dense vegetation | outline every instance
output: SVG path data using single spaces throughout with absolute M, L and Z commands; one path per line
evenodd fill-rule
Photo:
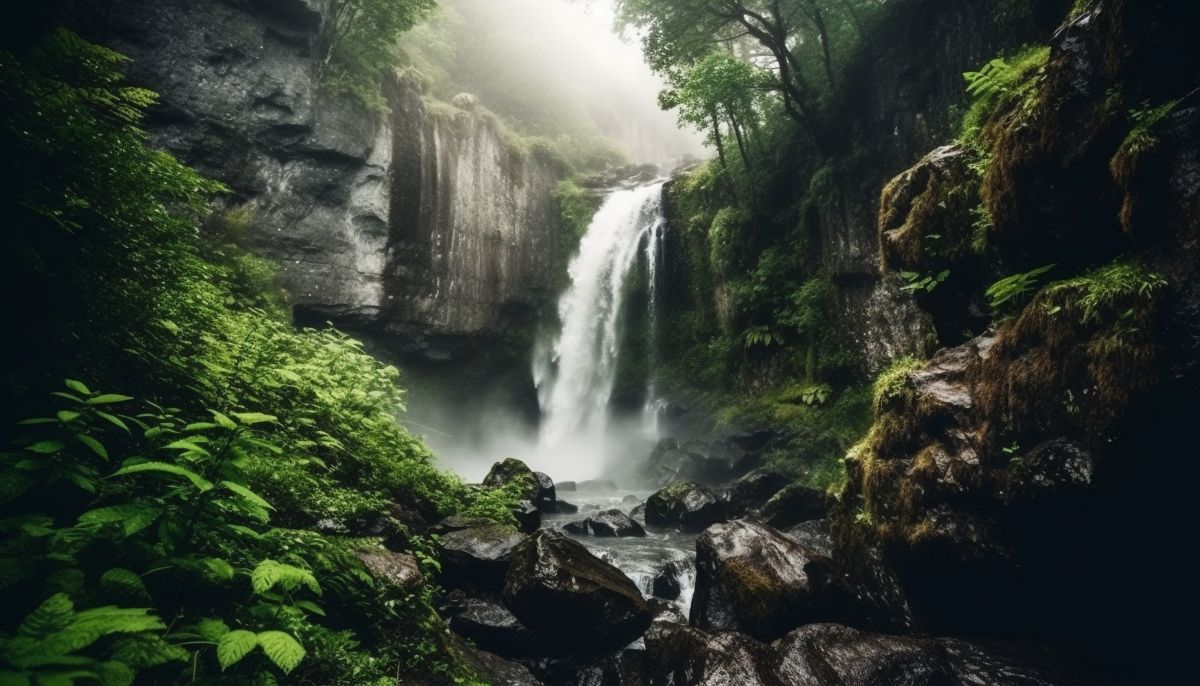
M 237 208 L 211 214 L 224 189 L 149 146 L 139 123 L 155 94 L 122 83 L 121 56 L 60 29 L 0 51 L 0 133 L 5 157 L 5 286 L 16 298 L 9 316 L 22 322 L 23 335 L 7 337 L 4 379 L 0 573 L 5 621 L 0 630 L 0 679 L 6 684 L 57 684 L 89 679 L 105 684 L 202 682 L 363 684 L 392 683 L 398 673 L 469 680 L 430 605 L 431 584 L 401 587 L 368 573 L 361 558 L 383 552 L 381 537 L 436 569 L 430 541 L 410 535 L 403 521 L 406 507 L 434 517 L 463 511 L 511 522 L 508 492 L 471 488 L 432 467 L 429 451 L 394 420 L 404 406 L 396 371 L 363 354 L 359 343 L 333 330 L 294 330 L 270 266 L 238 246 L 252 213 Z

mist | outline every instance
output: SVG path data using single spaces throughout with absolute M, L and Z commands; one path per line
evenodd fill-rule
M 433 77 L 437 96 L 447 99 L 462 91 L 470 92 L 523 134 L 582 139 L 598 135 L 618 143 L 630 162 L 664 165 L 682 156 L 706 156 L 702 137 L 696 131 L 681 129 L 674 114 L 658 108 L 657 96 L 664 84 L 645 64 L 639 46 L 616 35 L 611 0 L 443 0 L 437 15 L 411 35 L 419 65 Z

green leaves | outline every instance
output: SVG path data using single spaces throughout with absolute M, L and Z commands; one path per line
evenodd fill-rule
M 163 474 L 185 478 L 202 493 L 213 488 L 213 484 L 194 472 L 181 466 L 162 462 L 151 461 L 128 464 L 113 474 L 114 477 L 134 474 L 147 473 Z
M 279 631 L 266 631 L 258 633 L 258 641 L 267 657 L 285 673 L 289 673 L 299 665 L 306 653 L 303 647 L 289 634 Z
M 1005 305 L 1022 301 L 1035 290 L 1043 275 L 1055 268 L 1057 264 L 1050 264 L 1026 272 L 1013 275 L 995 282 L 986 292 L 990 307 L 995 311 L 999 311 Z
M 256 634 L 250 631 L 242 630 L 236 630 L 227 633 L 220 637 L 217 644 L 217 656 L 222 670 L 227 669 L 238 662 L 255 649 L 258 645 L 259 640 Z
M 278 586 L 286 591 L 291 591 L 303 585 L 318 596 L 322 592 L 314 575 L 306 570 L 269 559 L 260 562 L 255 568 L 251 574 L 252 585 L 256 593 L 263 594 Z
M 289 673 L 297 667 L 306 655 L 305 649 L 290 634 L 280 631 L 265 631 L 257 633 L 245 630 L 234 630 L 224 634 L 217 642 L 217 657 L 222 670 L 228 669 L 242 660 L 257 647 L 261 646 L 264 654 L 284 673 Z

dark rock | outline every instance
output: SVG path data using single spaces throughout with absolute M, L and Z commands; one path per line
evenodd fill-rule
M 607 655 L 577 655 L 542 658 L 524 661 L 533 673 L 546 684 L 556 686 L 650 686 L 644 660 L 644 649 L 626 648 Z
M 777 674 L 782 683 L 802 685 L 836 684 L 840 686 L 874 686 L 884 684 L 940 685 L 953 686 L 961 683 L 945 653 L 932 641 L 865 633 L 848 627 L 834 624 L 812 624 L 793 631 L 773 646 L 779 655 Z
M 412 555 L 385 550 L 376 551 L 359 551 L 354 553 L 373 577 L 405 593 L 411 593 L 423 584 L 423 576 L 418 562 Z
M 1096 465 L 1092 454 L 1077 443 L 1060 438 L 1040 444 L 1021 457 L 1014 468 L 1014 476 L 1009 494 L 1010 501 L 1035 501 L 1081 493 L 1092 489 L 1094 485 Z
M 771 640 L 802 624 L 829 620 L 845 610 L 848 598 L 831 561 L 816 554 L 775 530 L 754 522 L 737 520 L 712 526 L 697 538 L 696 585 L 690 616 L 691 624 L 702 629 L 722 631 L 741 631 L 763 640 Z
M 582 491 L 588 491 L 611 492 L 619 490 L 616 483 L 608 479 L 595 479 L 582 481 L 577 483 L 577 490 Z
M 789 485 L 791 479 L 780 473 L 764 469 L 754 471 L 736 480 L 723 494 L 723 498 L 727 504 L 729 515 L 733 517 L 740 517 L 750 512 L 761 508 L 777 493 Z
M 683 531 L 699 532 L 711 524 L 724 520 L 726 516 L 724 503 L 711 491 L 695 483 L 682 482 L 673 484 L 656 492 L 648 498 L 645 504 L 645 520 L 648 526 L 677 528 Z
M 516 657 L 536 654 L 537 639 L 534 633 L 520 623 L 512 613 L 502 606 L 482 600 L 472 598 L 464 601 L 458 611 L 449 619 L 451 628 L 461 636 L 470 640 L 481 649 L 506 657 Z
M 579 507 L 566 501 L 561 500 L 557 500 L 555 504 L 555 512 L 562 514 L 573 514 L 579 512 Z
M 421 536 L 427 534 L 430 528 L 429 522 L 436 518 L 436 513 L 429 518 L 417 508 L 396 503 L 392 503 L 383 514 L 375 518 L 364 528 L 363 533 L 368 536 L 381 538 L 384 546 L 390 549 L 400 551 L 408 549 L 411 537 L 415 535 Z
M 531 533 L 537 530 L 541 524 L 541 512 L 538 507 L 528 500 L 521 500 L 513 507 L 512 512 L 517 522 L 518 529 L 525 533 Z
M 653 622 L 660 622 L 684 625 L 688 624 L 688 619 L 677 603 L 667 599 L 655 597 L 657 598 L 650 598 L 648 602 L 654 614 Z
M 457 647 L 463 656 L 466 663 L 487 683 L 508 686 L 545 686 L 526 667 L 520 664 L 506 660 L 496 655 L 464 644 Z
M 681 578 L 686 575 L 695 571 L 695 564 L 692 558 L 670 560 L 665 563 L 653 579 L 652 586 L 652 592 L 654 596 L 669 600 L 678 599 L 682 591 Z
M 430 528 L 430 532 L 440 535 L 452 532 L 479 527 L 486 527 L 495 525 L 495 521 L 482 517 L 471 517 L 458 515 L 454 515 L 443 519 Z
M 734 633 L 709 633 L 692 627 L 665 622 L 655 622 L 645 636 L 647 666 L 652 675 L 651 684 L 669 686 L 786 686 L 774 676 L 773 667 L 777 659 L 775 651 L 769 646 L 742 634 Z M 825 686 L 825 682 L 791 682 L 796 686 Z
M 805 547 L 824 557 L 831 557 L 833 548 L 831 522 L 827 519 L 818 519 L 803 522 L 789 529 L 785 534 Z
M 538 484 L 538 491 L 535 503 L 542 512 L 555 512 L 556 494 L 556 490 L 554 482 L 547 474 L 540 472 L 533 472 Z
M 515 549 L 525 539 L 522 534 L 509 528 L 493 524 L 489 524 L 450 532 L 440 537 L 441 561 L 442 568 L 439 578 L 442 584 L 451 588 L 463 588 L 488 593 L 500 592 Z
M 643 500 L 637 495 L 630 494 L 622 497 L 622 503 L 626 504 L 633 503 L 639 503 Z
M 770 498 L 762 507 L 761 512 L 763 519 L 773 527 L 785 529 L 805 521 L 823 518 L 827 511 L 828 496 L 822 491 L 800 484 L 794 484 L 783 489 Z
M 644 523 L 645 519 L 646 503 L 643 502 L 630 510 L 630 517 L 636 520 L 639 520 Z
M 749 453 L 760 453 L 766 450 L 772 442 L 778 439 L 780 435 L 776 430 L 770 429 L 761 429 L 763 430 L 748 431 L 735 434 L 728 437 L 729 442 L 739 447 L 743 450 Z
M 517 547 L 506 577 L 503 590 L 505 603 L 524 624 L 532 629 L 549 648 L 577 652 L 601 653 L 625 646 L 644 632 L 653 617 L 650 608 L 632 581 L 617 569 L 594 556 L 582 545 L 557 532 L 543 529 Z
M 538 479 L 530 468 L 523 462 L 514 458 L 507 458 L 500 462 L 494 463 L 491 469 L 482 482 L 483 486 L 491 488 L 500 488 L 513 484 L 524 501 L 537 502 L 541 489 Z
M 613 509 L 589 516 L 585 519 L 569 523 L 563 526 L 566 531 L 578 535 L 591 535 L 599 537 L 645 537 L 645 532 L 641 525 L 619 510 Z
M 557 491 L 564 492 L 573 492 L 577 490 L 577 485 L 575 481 L 561 481 L 556 484 Z

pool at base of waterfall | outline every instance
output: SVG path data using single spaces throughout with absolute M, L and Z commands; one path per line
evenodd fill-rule
M 646 598 L 651 598 L 654 580 L 670 562 L 678 562 L 672 574 L 679 586 L 679 596 L 673 601 L 685 617 L 688 616 L 695 584 L 696 534 L 647 529 L 645 537 L 605 537 L 565 533 L 588 548 L 593 554 L 618 568 L 636 584 Z M 558 499 L 579 507 L 579 512 L 570 514 L 543 514 L 542 528 L 561 530 L 564 525 L 607 510 L 617 509 L 626 514 L 645 502 L 652 492 L 618 490 L 614 491 L 566 491 L 558 494 Z M 644 527 L 644 520 L 639 517 L 632 518 Z M 636 503 L 627 497 L 631 495 L 638 497 Z

